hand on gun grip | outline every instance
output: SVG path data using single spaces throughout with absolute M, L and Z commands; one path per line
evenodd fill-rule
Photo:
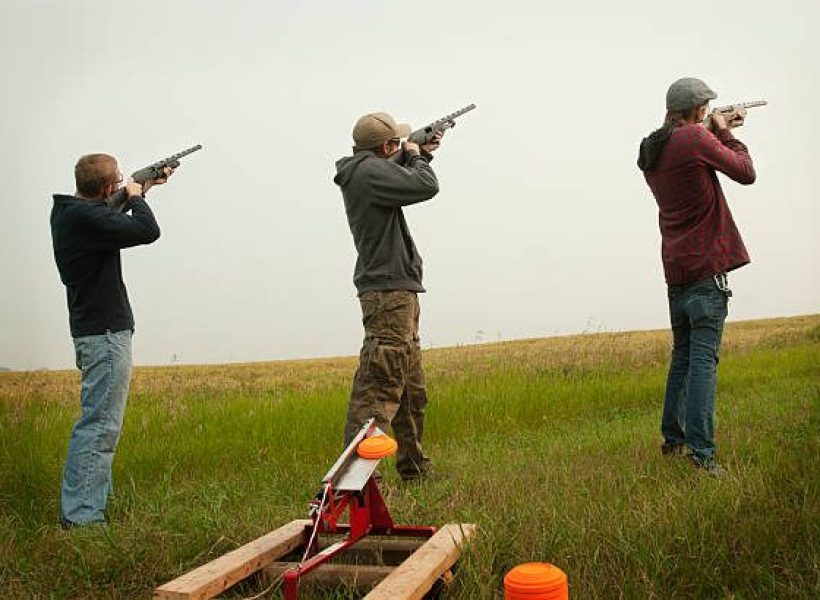
M 130 179 L 125 183 L 125 190 L 128 197 L 135 196 L 139 196 L 143 194 L 143 186 Z
M 147 192 L 149 188 L 155 185 L 161 185 L 167 182 L 168 178 L 173 174 L 174 170 L 170 167 L 165 166 L 163 170 L 164 177 L 159 178 L 147 181 L 143 186 L 143 192 Z
M 441 143 L 444 133 L 443 131 L 437 131 L 430 142 L 421 146 L 421 149 L 428 153 L 432 153 L 434 151 L 438 149 Z
M 726 117 L 728 128 L 734 128 L 743 125 L 747 112 L 745 108 L 739 108 L 739 109 Z
M 717 112 L 713 112 L 708 122 L 709 128 L 712 132 L 717 132 L 718 130 L 727 128 L 728 126 L 726 118 L 723 113 Z
M 406 153 L 410 155 L 417 156 L 420 154 L 420 149 L 419 144 L 408 140 L 402 143 L 402 148 Z

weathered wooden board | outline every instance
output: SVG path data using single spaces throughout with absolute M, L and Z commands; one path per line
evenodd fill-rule
M 445 574 L 457 560 L 463 547 L 475 533 L 476 528 L 475 524 L 448 524 L 443 527 L 391 573 L 366 596 L 364 600 L 420 600 L 432 587 L 438 578 Z
M 304 544 L 304 528 L 312 523 L 308 520 L 294 520 L 286 525 L 187 573 L 155 589 L 153 597 L 157 600 L 170 600 L 174 599 L 201 600 L 212 598 L 263 567 Z

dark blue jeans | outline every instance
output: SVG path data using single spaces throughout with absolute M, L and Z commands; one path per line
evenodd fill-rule
M 680 286 L 668 285 L 669 309 L 674 341 L 672 358 L 667 380 L 661 427 L 665 442 L 679 444 L 685 443 L 700 460 L 711 461 L 715 455 L 714 423 L 715 401 L 717 382 L 717 369 L 724 322 L 727 316 L 728 291 L 719 289 L 715 279 L 710 279 Z

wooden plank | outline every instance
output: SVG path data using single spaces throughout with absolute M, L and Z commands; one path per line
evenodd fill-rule
M 233 585 L 285 554 L 292 551 L 303 544 L 303 534 L 306 527 L 312 523 L 308 520 L 294 520 L 286 525 L 187 573 L 155 589 L 154 594 L 155 599 L 169 600 L 173 599 L 202 600 L 214 597 Z
M 330 587 L 338 587 L 342 585 L 354 587 L 360 591 L 367 591 L 390 574 L 395 567 L 368 565 L 358 565 L 327 563 L 321 565 L 300 578 L 300 584 Z M 285 571 L 297 567 L 299 563 L 293 562 L 274 562 L 262 568 L 261 572 L 269 583 L 282 577 Z
M 475 524 L 448 524 L 443 527 L 404 562 L 399 566 L 366 596 L 364 600 L 420 600 L 432 587 L 436 580 L 451 568 L 458 558 L 463 547 L 475 533 L 476 528 Z

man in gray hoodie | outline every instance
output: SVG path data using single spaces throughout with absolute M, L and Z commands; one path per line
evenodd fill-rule
M 377 426 L 387 433 L 392 423 L 398 446 L 397 469 L 402 479 L 408 481 L 421 479 L 428 472 L 429 462 L 421 446 L 427 400 L 418 331 L 420 310 L 417 294 L 426 290 L 422 287 L 422 262 L 409 231 L 402 207 L 432 199 L 438 193 L 438 181 L 429 163 L 441 140 L 440 134 L 430 143 L 422 146 L 408 141 L 402 144 L 400 139 L 410 135 L 410 126 L 398 123 L 387 113 L 371 113 L 360 118 L 353 129 L 354 155 L 337 160 L 334 182 L 341 187 L 348 221 L 358 255 L 353 278 L 362 308 L 365 336 L 350 396 L 344 443 L 349 443 L 366 420 L 375 417 Z

